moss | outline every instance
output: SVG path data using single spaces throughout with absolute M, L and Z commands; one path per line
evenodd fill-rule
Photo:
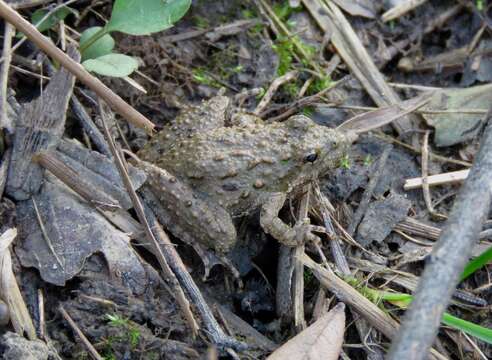
M 294 46 L 293 42 L 289 39 L 284 37 L 280 37 L 273 46 L 274 51 L 276 52 L 279 58 L 279 64 L 277 72 L 277 76 L 281 76 L 287 73 L 292 68 L 293 58 Z
M 320 92 L 324 90 L 332 85 L 332 81 L 330 77 L 326 76 L 327 77 L 320 78 L 316 78 L 309 87 L 307 91 L 307 95 L 312 95 Z

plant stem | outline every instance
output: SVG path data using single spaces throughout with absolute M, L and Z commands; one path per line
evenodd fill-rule
M 99 30 L 86 41 L 82 44 L 81 42 L 80 47 L 80 51 L 82 54 L 86 50 L 98 40 L 104 36 L 105 35 L 109 33 L 109 32 L 106 27 L 104 27 Z

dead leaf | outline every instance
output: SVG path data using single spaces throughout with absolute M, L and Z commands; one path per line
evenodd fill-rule
M 367 18 L 374 19 L 376 15 L 375 7 L 373 1 L 369 0 L 333 0 L 338 6 L 348 13 L 353 16 L 359 16 Z
M 456 113 L 429 114 L 424 114 L 425 119 L 429 125 L 435 128 L 434 144 L 439 147 L 454 145 L 474 138 L 481 129 L 486 117 L 486 113 L 472 113 L 478 109 L 487 109 L 492 101 L 492 84 L 487 84 L 461 89 L 444 89 L 434 94 L 430 102 L 425 108 L 427 110 L 439 111 L 440 110 L 449 111 L 456 110 Z M 471 113 L 465 113 L 469 110 Z
M 410 113 L 411 113 L 427 104 L 431 99 L 433 93 L 425 93 L 417 97 L 404 101 L 399 104 L 392 105 L 368 112 L 357 115 L 347 120 L 338 127 L 338 129 L 346 131 L 350 130 L 355 132 L 358 134 L 373 130 L 389 124 Z
M 297 360 L 337 360 L 339 356 L 343 342 L 345 323 L 345 305 L 339 302 L 334 308 L 293 338 L 288 341 L 268 357 L 267 360 L 282 360 L 286 359 Z
M 31 318 L 24 301 L 15 277 L 12 270 L 12 262 L 10 250 L 10 245 L 17 236 L 17 229 L 9 229 L 0 235 L 0 295 L 8 307 L 12 324 L 17 334 L 21 335 L 26 334 L 29 339 L 32 340 L 36 339 L 36 332 Z
M 20 242 L 14 249 L 24 267 L 37 267 L 43 280 L 59 286 L 64 286 L 66 282 L 79 273 L 83 267 L 86 259 L 96 252 L 101 252 L 105 257 L 111 278 L 122 282 L 138 295 L 144 291 L 146 284 L 146 273 L 138 256 L 132 248 L 129 237 L 112 226 L 100 213 L 96 211 L 88 204 L 82 201 L 69 189 L 51 176 L 47 176 L 39 194 L 28 200 L 19 202 L 17 208 L 18 225 Z

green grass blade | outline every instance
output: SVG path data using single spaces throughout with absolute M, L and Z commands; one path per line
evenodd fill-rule
M 462 281 L 479 269 L 488 264 L 492 262 L 492 246 L 485 251 L 477 257 L 470 261 L 466 266 L 461 276 L 460 281 Z
M 489 343 L 487 344 L 492 344 L 492 329 L 486 328 L 478 325 L 456 317 L 451 315 L 448 313 L 444 313 L 442 320 L 442 324 L 443 323 L 454 328 L 462 331 L 483 341 Z

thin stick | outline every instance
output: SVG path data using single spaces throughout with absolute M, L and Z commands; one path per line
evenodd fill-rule
M 36 216 L 39 225 L 44 239 L 47 244 L 48 247 L 57 261 L 61 268 L 65 271 L 65 267 L 54 248 L 51 240 L 49 237 L 45 227 L 43 219 L 42 220 L 34 195 L 31 199 L 32 201 Z
M 153 246 L 162 271 L 168 280 L 174 285 L 175 297 L 179 305 L 183 315 L 187 322 L 194 336 L 198 333 L 199 327 L 191 311 L 189 303 L 184 294 L 167 262 L 162 250 L 151 229 L 148 222 L 141 202 L 134 189 L 128 174 L 127 169 L 120 154 L 117 150 L 112 137 L 107 126 L 106 115 L 103 109 L 101 101 L 99 101 L 99 110 L 105 136 L 110 148 L 115 164 L 119 171 L 123 182 L 128 192 L 134 206 L 134 208 L 148 238 L 151 242 Z
M 468 176 L 470 170 L 462 170 L 451 172 L 433 175 L 427 177 L 427 183 L 429 186 L 433 186 L 450 184 L 454 184 L 463 182 Z M 423 177 L 418 177 L 416 178 L 412 178 L 405 180 L 404 186 L 404 190 L 411 190 L 416 189 L 422 187 L 423 183 Z
M 59 310 L 63 317 L 68 323 L 69 325 L 72 329 L 77 335 L 80 339 L 82 343 L 86 348 L 89 353 L 93 359 L 100 360 L 104 360 L 104 359 L 97 351 L 87 338 L 82 331 L 70 316 L 64 308 L 64 307 L 60 305 Z
M 58 178 L 66 185 L 80 195 L 95 207 L 103 210 L 114 211 L 121 208 L 120 204 L 116 200 L 99 189 L 92 186 L 85 180 L 83 176 L 68 166 L 57 156 L 55 152 L 41 152 L 33 155 L 33 161 L 41 165 L 48 170 Z
M 52 8 L 35 24 L 32 24 L 36 27 L 38 26 L 46 20 L 51 16 L 58 10 L 63 7 L 70 5 L 70 4 L 75 2 L 78 0 L 70 0 L 65 3 L 61 4 L 60 4 Z M 4 56 L 0 59 L 0 63 L 4 61 L 5 61 L 6 57 L 9 56 L 19 48 L 28 38 L 27 37 L 23 37 L 10 49 L 10 53 L 4 54 Z
M 7 89 L 9 70 L 11 62 L 11 52 L 12 38 L 15 32 L 13 27 L 9 23 L 5 23 L 4 31 L 3 52 L 5 54 L 5 60 L 2 66 L 0 74 L 0 107 L 0 129 L 6 127 L 8 123 L 7 114 Z
M 389 142 L 394 143 L 418 154 L 421 154 L 421 150 L 387 135 L 380 131 L 375 131 L 374 134 L 377 137 Z M 451 163 L 467 167 L 471 167 L 471 163 L 464 161 L 449 158 L 430 152 L 429 151 L 430 158 L 437 161 Z
M 284 75 L 277 78 L 273 81 L 263 97 L 258 105 L 254 111 L 254 114 L 259 115 L 266 107 L 279 87 L 284 84 L 296 78 L 298 74 L 298 71 L 295 70 L 288 72 Z
M 362 316 L 373 326 L 383 333 L 387 337 L 391 339 L 398 328 L 399 324 L 356 290 L 351 286 L 337 276 L 331 270 L 322 268 L 304 253 L 300 259 L 306 266 L 312 270 L 315 276 L 326 289 L 335 294 L 338 299 L 351 306 L 356 312 Z
M 13 3 L 9 5 L 13 7 L 11 8 L 20 9 L 34 7 L 48 3 L 52 1 L 53 0 L 18 0 L 14 3 Z
M 480 230 L 489 212 L 492 198 L 492 189 L 489 184 L 492 176 L 492 128 L 492 107 L 487 116 L 487 127 L 482 139 L 481 145 L 470 173 L 457 199 L 441 236 L 434 248 L 428 263 L 420 280 L 418 288 L 398 334 L 391 348 L 388 356 L 389 360 L 404 359 L 424 359 L 437 334 L 442 316 L 450 300 L 461 273 L 470 255 L 473 245 L 478 238 Z
M 387 22 L 395 19 L 404 15 L 419 6 L 423 5 L 423 4 L 429 0 L 406 0 L 393 7 L 384 13 L 381 18 L 383 22 Z
M 422 189 L 423 193 L 424 201 L 429 212 L 431 216 L 437 219 L 446 219 L 447 217 L 443 215 L 436 212 L 433 206 L 428 182 L 428 163 L 429 157 L 428 146 L 428 142 L 430 131 L 426 130 L 424 136 L 421 151 L 421 162 L 422 184 Z
M 304 265 L 298 258 L 305 252 L 305 245 L 303 244 L 297 246 L 292 253 L 294 257 L 293 301 L 294 319 L 294 324 L 298 333 L 304 330 L 307 326 L 304 314 Z M 299 205 L 297 223 L 303 223 L 308 216 L 311 188 L 310 183 L 303 188 L 304 193 Z
M 0 0 L 0 16 L 13 25 L 42 50 L 57 61 L 111 106 L 113 110 L 117 112 L 135 126 L 140 127 L 151 133 L 154 128 L 154 124 L 143 115 L 127 103 L 99 80 L 88 72 L 78 63 L 74 61 L 52 43 L 49 39 L 44 36 L 31 24 L 22 17 L 2 0 Z
M 46 341 L 46 333 L 45 312 L 45 304 L 43 291 L 40 287 L 40 289 L 38 289 L 38 303 L 39 323 L 39 332 L 40 338 Z

